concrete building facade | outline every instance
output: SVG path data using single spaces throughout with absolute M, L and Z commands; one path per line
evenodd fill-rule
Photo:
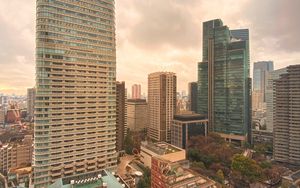
M 281 75 L 280 78 L 274 81 L 274 159 L 277 161 L 287 163 L 294 165 L 300 165 L 300 65 L 293 65 L 287 67 L 287 73 Z
M 28 88 L 27 91 L 27 116 L 28 120 L 32 121 L 31 120 L 33 119 L 34 115 L 34 105 L 35 101 L 36 89 L 34 88 Z
M 136 84 L 132 85 L 132 94 L 131 98 L 134 99 L 141 99 L 141 85 L 139 84 Z
M 148 123 L 147 103 L 145 99 L 128 99 L 127 102 L 127 126 L 130 130 L 131 131 L 144 131 L 146 127 L 147 129 Z
M 116 136 L 117 134 L 116 143 L 116 147 L 117 151 L 121 151 L 124 150 L 124 142 L 127 131 L 127 112 L 126 95 L 125 82 L 117 82 L 116 85 L 116 112 L 117 116 L 116 121 Z
M 36 93 L 34 127 L 34 161 L 33 165 L 34 173 L 33 183 L 35 187 L 47 187 L 58 179 L 71 178 L 75 179 L 92 173 L 96 173 L 104 169 L 111 170 L 116 169 L 117 162 L 116 143 L 116 58 L 115 25 L 115 0 L 106 0 L 88 1 L 36 0 L 36 7 Z
M 156 72 L 148 75 L 148 112 L 149 122 L 147 131 L 148 137 L 156 141 L 163 141 L 170 142 L 171 138 L 171 125 L 173 117 L 176 112 L 176 77 L 175 73 L 169 72 Z

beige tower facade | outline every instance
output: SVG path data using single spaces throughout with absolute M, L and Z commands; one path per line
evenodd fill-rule
M 293 65 L 286 68 L 287 73 L 280 75 L 280 78 L 274 81 L 274 120 L 274 159 L 277 161 L 287 163 L 294 165 L 300 165 L 300 65 Z
M 31 121 L 34 116 L 34 105 L 35 99 L 36 89 L 34 88 L 28 88 L 27 91 L 27 116 L 30 121 Z
M 116 122 L 116 136 L 117 134 L 116 143 L 116 147 L 117 151 L 121 151 L 124 150 L 124 142 L 125 136 L 127 132 L 127 112 L 126 107 L 127 109 L 126 100 L 126 95 L 125 82 L 117 82 L 116 85 L 116 115 L 117 113 Z
M 115 0 L 82 0 L 78 1 L 70 0 L 37 0 L 36 40 L 36 93 L 34 127 L 34 179 L 34 187 L 47 187 L 61 177 L 66 184 L 73 180 L 77 180 L 88 175 L 96 175 L 104 169 L 115 170 L 117 164 L 116 145 L 116 64 L 115 29 Z
M 130 131 L 134 131 L 134 132 L 138 131 L 142 131 L 146 128 L 147 128 L 148 123 L 147 108 L 147 103 L 145 99 L 128 99 L 127 102 L 127 124 Z
M 176 84 L 177 82 L 175 73 L 169 72 L 155 72 L 157 73 L 152 73 L 148 75 L 148 114 L 149 122 L 147 132 L 148 137 L 153 140 L 158 141 L 162 141 L 171 142 L 171 125 L 173 117 L 176 112 Z

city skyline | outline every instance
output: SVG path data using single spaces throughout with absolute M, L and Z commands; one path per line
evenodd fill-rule
M 250 32 L 251 74 L 254 61 L 274 60 L 274 68 L 278 69 L 293 64 L 299 64 L 300 60 L 299 38 L 297 36 L 300 30 L 300 26 L 297 21 L 297 8 L 300 2 L 295 0 L 287 2 L 282 0 L 272 1 L 268 0 L 263 2 L 244 0 L 238 2 L 221 0 L 208 2 L 189 0 L 183 2 L 174 0 L 161 2 L 157 0 L 147 1 L 124 0 L 116 1 L 117 45 L 117 80 L 124 80 L 129 87 L 138 81 L 142 86 L 142 93 L 147 93 L 147 75 L 152 72 L 161 71 L 171 71 L 176 73 L 178 77 L 178 91 L 187 90 L 188 82 L 197 80 L 197 62 L 201 61 L 202 54 L 201 49 L 202 22 L 219 17 L 234 28 L 249 28 Z M 34 87 L 35 69 L 34 61 L 35 39 L 34 21 L 35 17 L 35 0 L 20 1 L 12 0 L 0 2 L 0 21 L 1 25 L 0 32 L 0 39 L 2 44 L 0 48 L 1 67 L 0 72 L 0 93 L 11 94 L 26 94 L 26 88 Z M 19 11 L 12 11 L 17 7 Z M 268 5 L 272 2 L 272 7 Z

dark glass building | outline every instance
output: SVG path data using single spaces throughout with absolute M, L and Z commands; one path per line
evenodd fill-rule
M 251 106 L 250 102 L 251 86 L 251 81 L 249 73 L 250 66 L 249 63 L 249 33 L 248 29 L 235 30 L 231 30 L 219 19 L 208 21 L 203 23 L 203 59 L 198 65 L 198 90 L 197 113 L 208 115 L 209 125 L 210 130 L 218 133 L 223 137 L 230 140 L 246 141 L 251 123 Z
M 188 92 L 189 98 L 188 97 L 189 102 L 189 110 L 195 112 L 197 111 L 197 97 L 198 89 L 197 82 L 190 82 L 189 85 L 189 94 Z

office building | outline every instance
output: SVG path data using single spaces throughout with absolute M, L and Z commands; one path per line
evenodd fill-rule
M 188 97 L 189 110 L 195 112 L 197 111 L 197 97 L 198 87 L 198 83 L 196 82 L 190 82 L 188 88 L 189 86 Z
M 172 162 L 177 162 L 181 161 L 182 162 L 186 160 L 186 151 L 183 149 L 167 143 L 165 142 L 160 142 L 154 143 L 146 141 L 141 143 L 141 148 L 140 152 L 141 158 L 140 158 L 142 163 L 146 166 L 150 168 L 151 168 L 152 160 L 153 157 L 155 157 L 159 156 L 160 158 L 168 160 Z
M 282 69 L 275 70 L 268 73 L 267 75 L 267 79 L 266 96 L 266 129 L 271 132 L 273 132 L 274 112 L 274 89 L 273 85 L 275 80 L 280 78 L 280 75 L 286 73 L 286 68 L 282 68 Z
M 172 122 L 171 131 L 171 144 L 180 148 L 187 149 L 188 145 L 188 142 L 192 136 L 199 136 L 201 135 L 206 137 L 207 133 L 208 120 L 206 115 L 197 114 L 192 112 L 184 112 L 186 113 L 178 114 L 174 115 L 173 124 Z
M 132 86 L 132 97 L 131 95 L 132 99 L 141 99 L 141 85 L 139 84 L 135 84 L 133 85 Z
M 124 143 L 125 137 L 127 130 L 127 123 L 126 96 L 125 82 L 117 82 L 116 85 L 116 115 L 117 113 L 116 120 L 116 136 L 117 134 L 116 143 L 116 147 L 117 151 L 122 151 L 124 148 Z
M 300 65 L 293 65 L 287 67 L 287 73 L 281 75 L 280 78 L 274 81 L 274 145 L 274 159 L 277 161 L 287 163 L 294 165 L 300 165 L 300 113 L 300 76 Z
M 34 115 L 34 108 L 35 96 L 36 92 L 35 88 L 28 88 L 27 91 L 27 118 L 31 121 L 33 119 Z
M 229 30 L 228 26 L 223 25 L 223 23 L 220 19 L 208 21 L 203 23 L 203 56 L 202 61 L 198 65 L 198 90 L 197 113 L 202 114 L 207 114 L 209 122 L 209 129 L 220 134 L 223 138 L 233 141 L 249 141 L 249 137 L 251 121 L 251 106 L 250 102 L 251 86 L 249 71 L 249 32 L 247 29 L 239 30 Z
M 156 188 L 217 188 L 217 183 L 212 180 L 206 177 L 202 176 L 196 172 L 184 167 L 180 163 L 176 162 L 170 162 L 169 160 L 161 158 L 162 157 L 153 157 L 152 159 L 151 172 L 151 187 Z
M 273 63 L 272 61 L 260 61 L 254 63 L 253 74 L 253 105 L 252 103 L 253 110 L 260 109 L 265 109 L 266 107 L 266 91 L 267 83 L 268 81 L 267 76 L 269 72 L 274 70 Z
M 9 171 L 11 169 L 13 169 L 21 167 L 31 166 L 33 150 L 33 140 L 31 135 L 26 135 L 22 141 L 22 142 L 18 143 L 18 142 L 4 144 L 4 145 L 0 146 L 0 172 L 6 175 Z
M 79 1 L 63 1 L 59 0 L 51 1 L 37 0 L 36 5 L 37 14 L 36 23 L 36 92 L 34 128 L 34 161 L 33 165 L 34 171 L 34 187 L 47 187 L 58 179 L 70 178 L 75 179 L 92 173 L 96 173 L 104 169 L 115 170 L 117 164 L 116 141 L 116 55 L 115 32 L 115 0 Z
M 169 72 L 158 72 L 149 74 L 148 79 L 148 110 L 149 122 L 147 131 L 148 137 L 154 140 L 159 141 L 163 141 L 170 142 L 171 132 L 171 125 L 174 115 L 176 111 L 176 77 L 175 73 Z
M 128 99 L 127 102 L 127 126 L 130 130 L 131 131 L 144 131 L 147 127 L 148 123 L 147 108 L 147 103 L 145 99 Z

